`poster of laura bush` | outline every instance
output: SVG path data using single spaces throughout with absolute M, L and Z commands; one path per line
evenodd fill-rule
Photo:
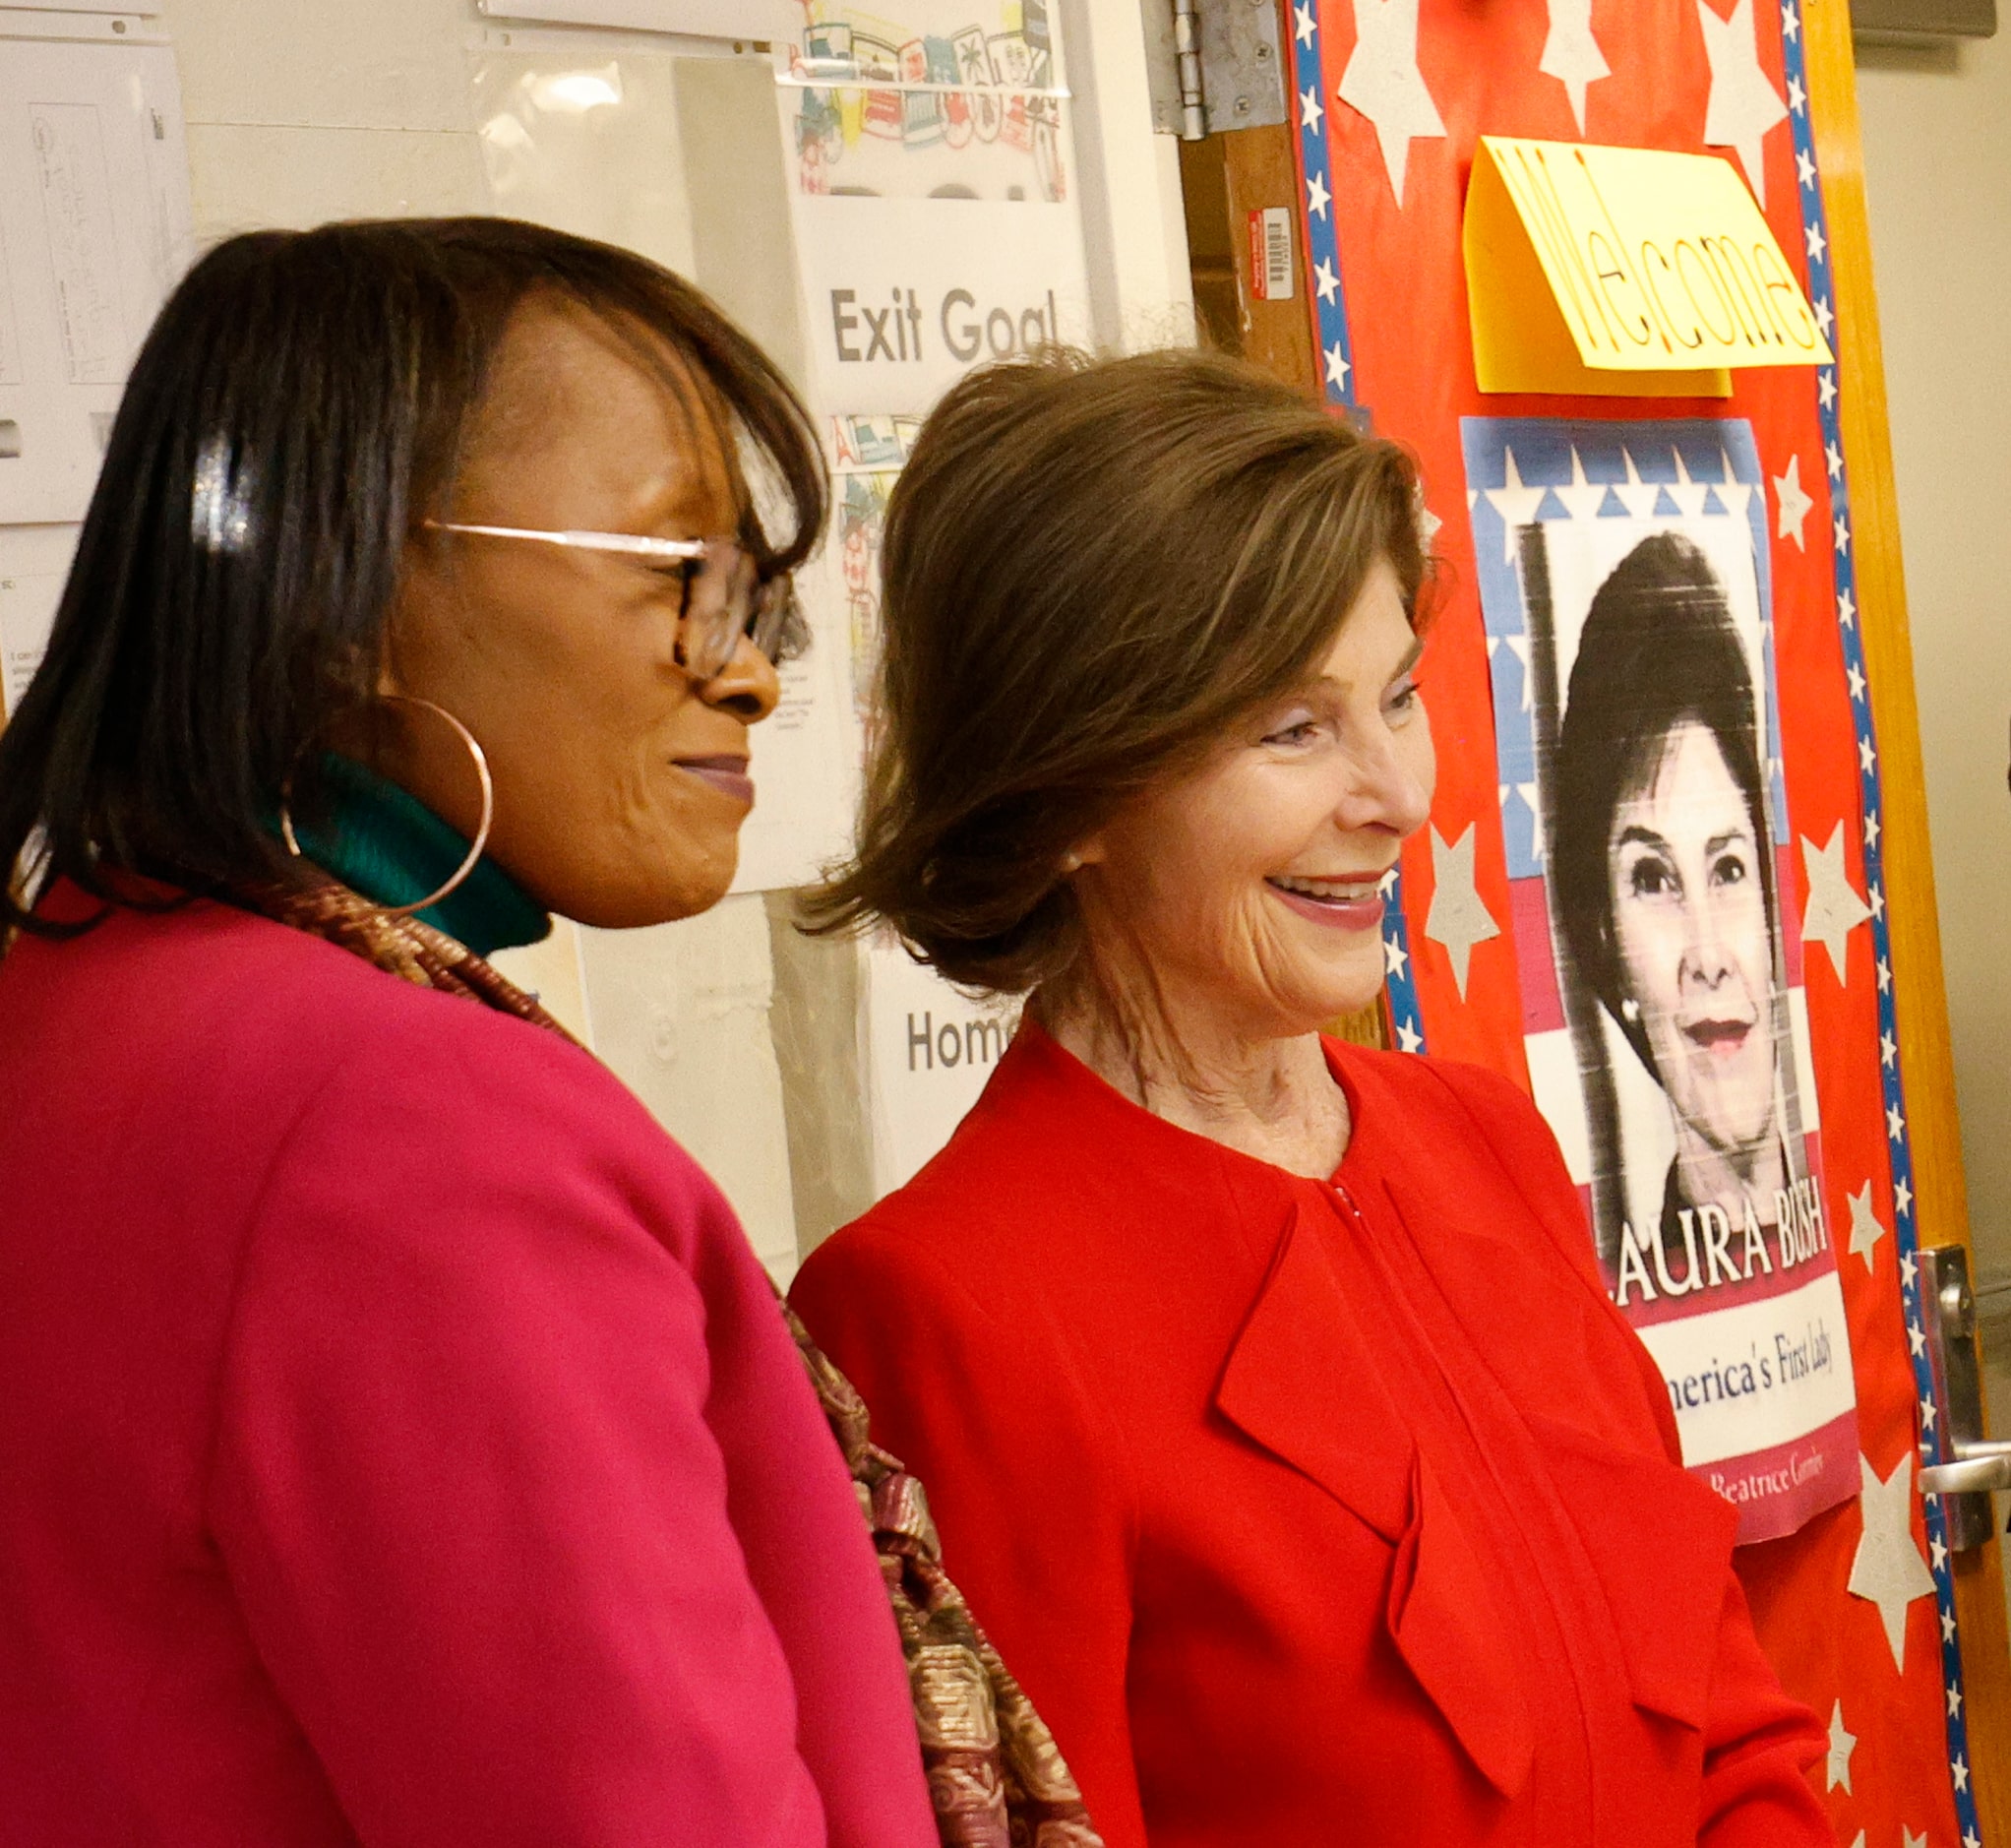
M 1501 803 L 1532 1086 L 1581 1189 L 1611 1297 L 1637 1328 L 1664 1375 L 1689 1469 L 1739 1508 L 1741 1543 L 1778 1537 L 1858 1490 L 1855 1386 L 1836 1261 L 1821 1185 L 1820 1135 L 1786 850 L 1789 836 L 1772 660 L 1766 502 L 1750 426 L 1740 420 L 1624 423 L 1470 419 L 1463 424 L 1466 472 L 1493 692 Z

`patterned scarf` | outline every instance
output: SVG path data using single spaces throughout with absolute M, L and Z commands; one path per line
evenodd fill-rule
M 778 1303 L 842 1454 L 870 1526 L 906 1658 L 926 1772 L 943 1848 L 1103 1848 L 1071 1777 L 1047 1727 L 980 1629 L 941 1564 L 939 1542 L 922 1484 L 868 1439 L 868 1408 L 778 1294 Z M 392 918 L 350 889 L 331 881 L 302 888 L 260 888 L 235 894 L 244 907 L 338 946 L 401 980 L 467 998 L 570 1039 L 566 1029 L 539 1005 L 458 942 L 412 918 Z

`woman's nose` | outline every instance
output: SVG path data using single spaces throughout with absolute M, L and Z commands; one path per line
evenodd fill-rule
M 1429 816 L 1434 780 L 1435 762 L 1427 733 L 1422 752 L 1383 725 L 1355 752 L 1349 785 L 1336 807 L 1336 821 L 1345 829 L 1380 828 L 1403 839 L 1418 832 Z
M 776 668 L 749 638 L 743 637 L 726 666 L 698 689 L 698 697 L 708 706 L 733 712 L 748 724 L 760 722 L 772 712 L 779 700 L 779 679 Z
M 1682 972 L 1708 989 L 1716 989 L 1731 972 L 1732 963 L 1725 940 L 1709 905 L 1690 907 L 1686 919 L 1688 929 Z

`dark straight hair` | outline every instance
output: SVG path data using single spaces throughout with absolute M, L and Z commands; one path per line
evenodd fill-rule
M 55 936 L 76 929 L 33 914 L 32 893 L 61 878 L 107 903 L 145 902 L 134 876 L 198 893 L 300 876 L 273 832 L 282 786 L 297 773 L 303 807 L 315 803 L 316 744 L 335 718 L 371 702 L 405 544 L 450 493 L 464 437 L 511 316 L 533 295 L 593 314 L 629 342 L 688 410 L 720 424 L 743 511 L 741 535 L 767 576 L 793 569 L 818 541 L 827 497 L 821 452 L 808 412 L 771 361 L 694 286 L 637 254 L 518 220 L 472 217 L 345 223 L 231 237 L 199 261 L 166 303 L 138 355 L 117 415 L 43 662 L 0 738 L 0 946 L 15 927 Z M 780 502 L 789 527 L 769 534 L 758 509 Z

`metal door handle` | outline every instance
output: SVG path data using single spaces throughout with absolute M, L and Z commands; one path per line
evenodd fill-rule
M 1988 1441 L 1958 1441 L 1953 1445 L 1954 1460 L 1920 1468 L 1919 1480 L 1921 1493 L 1931 1495 L 1952 1495 L 2011 1489 L 2011 1443 Z

